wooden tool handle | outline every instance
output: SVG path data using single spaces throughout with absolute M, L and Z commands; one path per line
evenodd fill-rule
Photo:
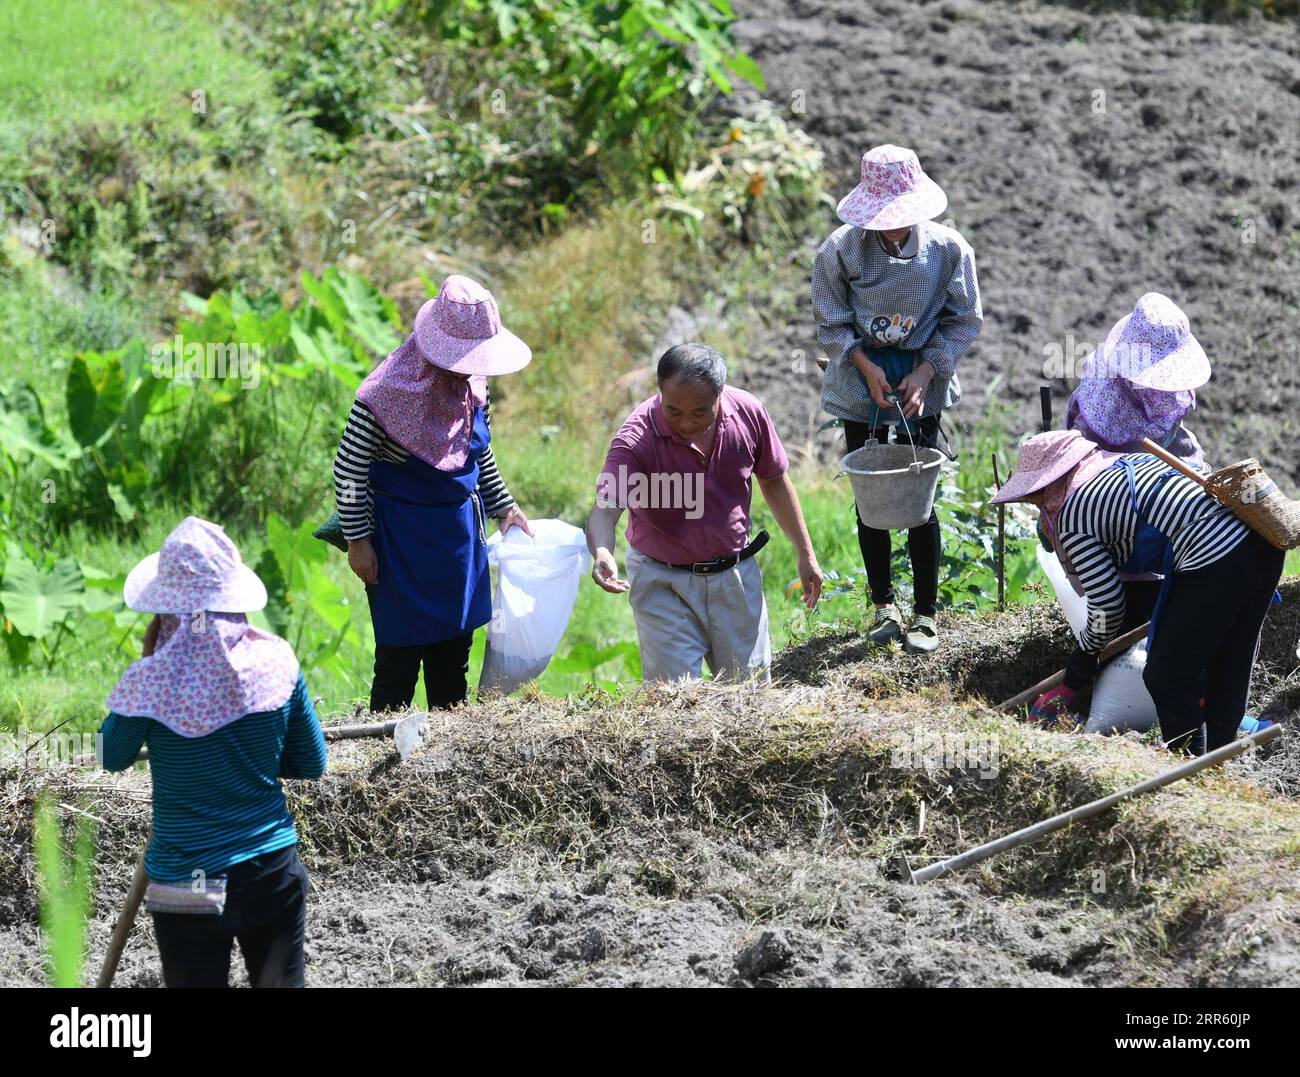
M 1041 694 L 1063 683 L 1065 676 L 1065 670 L 1060 670 L 1031 687 L 1000 704 L 998 709 L 1002 711 L 1015 711 L 1032 702 Z M 1149 622 L 1122 635 L 1103 648 L 1098 657 L 1099 666 L 1142 640 L 1148 634 Z
M 96 988 L 106 988 L 110 987 L 128 938 L 134 924 L 148 884 L 148 878 L 143 856 L 136 868 L 125 904 L 115 924 L 106 955 L 96 982 Z
M 1203 487 L 1208 487 L 1207 479 L 1183 461 L 1149 439 L 1143 439 L 1142 443 L 1145 451 L 1155 456 L 1187 477 L 1195 481 Z

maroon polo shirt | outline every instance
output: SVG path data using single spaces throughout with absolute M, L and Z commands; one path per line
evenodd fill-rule
M 750 525 L 751 475 L 765 481 L 778 477 L 788 469 L 788 459 L 767 410 L 752 394 L 730 387 L 723 387 L 713 447 L 707 459 L 686 440 L 672 433 L 658 394 L 635 407 L 614 438 L 597 484 L 597 502 L 628 511 L 627 539 L 630 546 L 646 556 L 668 563 L 698 562 L 737 553 L 746 545 Z

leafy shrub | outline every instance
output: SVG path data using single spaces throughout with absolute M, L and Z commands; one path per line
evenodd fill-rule
M 229 166 L 258 142 L 235 136 L 211 141 L 198 129 L 145 125 L 130 130 L 109 125 L 76 127 L 54 132 L 32 145 L 25 169 L 22 205 L 10 208 L 34 222 L 53 221 L 54 231 L 49 257 L 73 270 L 82 283 L 98 288 L 147 289 L 162 281 L 200 294 L 233 286 L 275 264 L 295 240 L 285 207 L 270 197 L 254 209 L 246 205 L 213 152 L 223 153 Z M 248 223 L 270 211 L 271 219 L 260 220 L 255 240 Z M 225 152 L 230 143 L 244 148 Z
M 785 121 L 769 101 L 759 101 L 747 116 L 737 116 L 710 131 L 702 158 L 695 160 L 677 183 L 661 173 L 656 189 L 660 210 L 676 217 L 694 234 L 702 234 L 702 223 L 711 216 L 724 226 L 720 232 L 725 243 L 737 238 L 754 245 L 775 238 L 789 245 L 808 230 L 826 198 L 822 186 L 824 155 L 809 135 Z
M 657 171 L 672 178 L 688 165 L 703 108 L 715 93 L 730 93 L 737 79 L 763 86 L 759 67 L 736 47 L 728 29 L 735 16 L 727 0 L 633 0 L 613 5 L 595 0 L 468 0 L 464 2 L 380 0 L 379 6 L 406 35 L 433 31 L 444 43 L 443 52 L 427 57 L 423 72 L 425 97 L 440 104 L 393 117 L 397 136 L 385 154 L 386 204 L 418 192 L 433 222 L 451 223 L 454 213 L 475 205 L 482 225 L 496 221 L 508 232 L 522 220 L 536 227 L 563 219 L 566 210 L 597 191 L 640 191 Z
M 303 487 L 284 478 L 297 476 L 311 444 L 330 444 L 338 431 L 319 425 L 326 414 L 335 417 L 376 357 L 389 353 L 401 340 L 396 306 L 357 275 L 332 268 L 319 278 L 304 273 L 301 281 L 306 297 L 290 310 L 271 292 L 251 299 L 238 292 L 218 293 L 207 300 L 186 296 L 195 318 L 181 322 L 174 337 L 150 348 L 138 339 L 115 351 L 78 353 L 70 363 L 65 384 L 66 424 L 51 416 L 31 385 L 14 386 L 0 395 L 0 463 L 16 485 L 25 474 L 48 473 L 52 496 L 27 496 L 22 503 L 41 507 L 22 516 L 14 497 L 0 498 L 0 509 L 12 526 L 65 529 L 75 521 L 94 527 L 131 527 L 140 515 L 177 499 L 219 519 L 256 522 L 275 509 L 297 517 L 327 479 L 328 469 L 312 458 L 313 482 Z
M 390 51 L 395 47 L 385 24 L 366 18 L 371 5 L 365 0 L 314 0 L 310 3 L 285 3 L 272 6 L 250 5 L 249 10 L 263 35 L 259 48 L 272 72 L 278 94 L 291 111 L 304 113 L 317 128 L 343 143 L 370 129 L 378 112 L 380 101 L 395 70 Z
M 121 580 L 74 558 L 49 552 L 52 538 L 74 531 L 137 533 L 155 514 L 173 514 L 177 505 L 228 525 L 267 523 L 268 549 L 262 563 L 272 595 L 267 618 L 301 648 L 306 666 L 327 668 L 348 684 L 360 662 L 340 660 L 339 649 L 365 646 L 342 593 L 319 568 L 326 548 L 310 536 L 310 523 L 294 530 L 283 520 L 326 515 L 329 465 L 347 403 L 376 356 L 389 353 L 401 340 L 396 306 L 357 275 L 332 268 L 319 277 L 303 274 L 304 299 L 290 309 L 272 292 L 251 299 L 238 292 L 186 298 L 194 317 L 181 323 L 175 336 L 150 348 L 139 338 L 114 351 L 77 353 L 67 368 L 63 412 L 51 413 L 31 385 L 21 384 L 0 391 L 0 507 L 7 542 L 0 571 L 0 634 L 12 663 L 52 665 L 61 644 L 87 616 L 124 636 L 135 618 L 120 602 Z

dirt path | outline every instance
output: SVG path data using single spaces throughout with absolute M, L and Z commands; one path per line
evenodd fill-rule
M 894 0 L 743 0 L 736 35 L 764 69 L 770 98 L 785 108 L 800 93 L 807 110 L 796 118 L 823 146 L 837 197 L 856 183 L 859 155 L 870 145 L 893 142 L 912 146 L 951 198 L 947 215 L 976 247 L 986 316 L 983 334 L 960 368 L 966 395 L 958 415 L 977 422 L 990 395 L 1011 405 L 1022 430 L 1034 424 L 1036 395 L 1050 348 L 1082 356 L 1145 290 L 1164 291 L 1183 307 L 1216 368 L 1193 421 L 1215 464 L 1255 454 L 1278 476 L 1300 486 L 1300 434 L 1292 414 L 1300 380 L 1300 42 L 1294 24 L 1251 21 L 1230 26 L 1188 24 L 1123 15 L 1091 16 L 1064 7 L 949 0 L 927 3 Z M 799 349 L 816 354 L 805 277 L 820 236 L 807 236 L 788 277 L 789 295 L 753 297 L 754 314 L 765 327 L 741 378 L 778 410 L 783 435 L 799 442 L 818 426 L 817 376 L 792 372 L 790 356 Z M 817 436 L 819 454 L 830 454 L 838 433 Z M 827 209 L 826 232 L 839 224 Z

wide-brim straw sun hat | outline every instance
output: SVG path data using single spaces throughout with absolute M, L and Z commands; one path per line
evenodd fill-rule
M 520 370 L 531 361 L 531 350 L 525 342 L 502 325 L 498 305 L 490 291 L 472 279 L 461 275 L 451 275 L 445 281 L 437 296 L 423 304 L 416 316 L 414 330 L 416 348 L 426 361 L 443 369 L 465 375 L 502 375 Z
M 922 169 L 914 150 L 887 144 L 868 150 L 861 159 L 861 182 L 838 203 L 837 212 L 839 219 L 851 225 L 874 231 L 902 229 L 938 216 L 947 208 L 947 195 Z
M 164 541 L 161 550 L 142 559 L 128 575 L 123 588 L 125 604 L 131 609 L 148 613 L 182 615 L 204 611 L 230 613 L 248 613 L 264 608 L 268 598 L 265 586 L 258 576 L 244 564 L 237 548 L 219 525 L 191 516 L 184 519 Z

